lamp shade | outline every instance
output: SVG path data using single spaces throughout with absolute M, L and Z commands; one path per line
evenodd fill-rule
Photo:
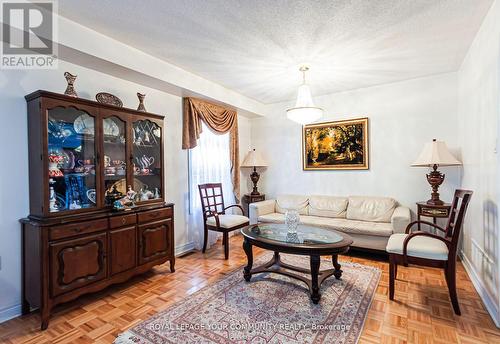
M 292 108 L 287 110 L 287 118 L 293 121 L 303 125 L 309 124 L 315 122 L 320 119 L 323 115 L 323 111 L 321 108 L 313 107 L 298 107 Z
M 267 166 L 267 162 L 263 159 L 261 155 L 253 149 L 253 150 L 248 152 L 244 160 L 240 166 L 243 167 L 265 167 Z
M 434 139 L 433 141 L 425 144 L 424 148 L 416 160 L 411 166 L 418 166 L 418 167 L 438 165 L 439 166 L 451 166 L 462 165 L 462 163 L 451 154 L 445 142 Z
M 323 115 L 323 109 L 319 108 L 314 105 L 310 88 L 305 79 L 305 74 L 310 68 L 306 66 L 301 66 L 300 70 L 303 74 L 303 84 L 299 87 L 295 107 L 286 110 L 287 114 L 287 118 L 293 121 L 303 125 L 307 124 L 312 123 L 320 119 Z

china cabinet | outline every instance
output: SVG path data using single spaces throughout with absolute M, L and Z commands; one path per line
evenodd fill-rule
M 51 310 L 56 305 L 76 298 L 86 293 L 98 291 L 112 284 L 122 282 L 159 264 L 170 261 L 170 270 L 174 273 L 174 233 L 173 204 L 164 202 L 164 187 L 163 116 L 45 91 L 37 91 L 26 96 L 28 110 L 30 215 L 22 220 L 23 256 L 23 314 L 38 308 L 41 314 L 41 329 L 47 328 Z M 126 195 L 133 195 L 134 206 L 117 212 L 113 207 L 115 200 Z

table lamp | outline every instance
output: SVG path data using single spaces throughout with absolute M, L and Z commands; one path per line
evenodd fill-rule
M 431 143 L 426 143 L 422 151 L 415 162 L 410 166 L 419 167 L 432 167 L 433 170 L 427 175 L 427 180 L 432 188 L 431 198 L 426 203 L 430 205 L 443 205 L 444 203 L 439 197 L 438 189 L 445 179 L 445 175 L 437 170 L 438 166 L 453 166 L 462 165 L 462 163 L 453 156 L 449 151 L 445 142 L 434 139 Z
M 263 159 L 261 155 L 253 149 L 253 150 L 248 152 L 243 162 L 239 167 L 253 167 L 253 171 L 250 176 L 253 183 L 253 190 L 250 195 L 260 195 L 257 188 L 257 183 L 260 177 L 259 173 L 256 170 L 257 167 L 267 167 L 267 162 Z

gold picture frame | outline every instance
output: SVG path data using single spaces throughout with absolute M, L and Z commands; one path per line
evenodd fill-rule
M 365 170 L 369 169 L 369 147 L 368 124 L 368 117 L 306 125 L 303 127 L 302 146 L 303 170 Z

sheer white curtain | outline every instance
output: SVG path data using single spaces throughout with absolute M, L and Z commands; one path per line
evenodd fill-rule
M 198 184 L 211 183 L 222 183 L 225 206 L 234 204 L 234 196 L 230 170 L 231 166 L 229 152 L 229 133 L 221 135 L 216 134 L 204 124 L 202 124 L 202 133 L 198 142 L 197 146 L 189 151 L 189 192 L 190 212 L 188 221 L 190 237 L 197 249 L 201 249 L 203 245 L 203 220 L 201 204 L 198 188 Z M 207 248 L 217 241 L 219 233 L 213 231 L 209 231 Z

